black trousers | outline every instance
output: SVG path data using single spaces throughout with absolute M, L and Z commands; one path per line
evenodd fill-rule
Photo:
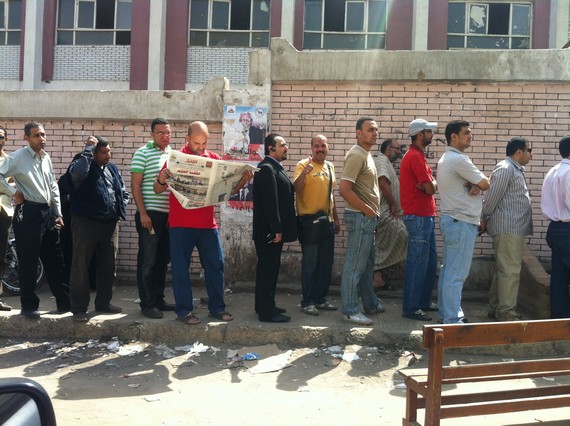
M 5 210 L 0 208 L 0 294 L 2 294 L 2 283 L 1 279 L 3 275 L 6 266 L 5 263 L 5 255 L 7 247 L 9 231 L 10 226 L 12 221 L 12 217 L 7 215 Z
M 115 279 L 115 259 L 118 242 L 118 222 L 102 223 L 87 217 L 72 215 L 73 255 L 70 286 L 71 298 L 71 309 L 72 313 L 87 312 L 90 300 L 89 275 L 89 268 L 92 258 L 96 257 L 97 264 L 96 273 L 96 287 L 95 310 L 105 309 L 111 301 L 112 295 L 112 289 Z
M 39 306 L 39 299 L 34 291 L 36 283 L 38 259 L 41 255 L 47 279 L 51 290 L 56 300 L 57 308 L 64 310 L 69 308 L 69 293 L 65 278 L 62 252 L 59 243 L 58 231 L 53 230 L 48 233 L 47 227 L 51 212 L 48 205 L 29 202 L 16 206 L 12 222 L 14 234 L 16 241 L 16 250 L 19 264 L 18 271 L 20 291 L 21 310 L 37 310 Z
M 268 243 L 265 241 L 254 240 L 258 260 L 256 270 L 255 295 L 255 310 L 260 318 L 271 318 L 277 315 L 275 300 L 276 286 L 279 273 L 282 248 L 284 243 Z

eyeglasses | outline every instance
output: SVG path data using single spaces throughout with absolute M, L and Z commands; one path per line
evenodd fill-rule
M 7 138 L 4 136 L 0 136 L 0 140 L 4 140 Z

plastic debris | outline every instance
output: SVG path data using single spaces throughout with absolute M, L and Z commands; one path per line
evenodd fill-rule
M 247 353 L 241 356 L 241 359 L 245 361 L 258 360 L 261 358 L 259 354 L 254 352 L 249 352 L 251 353 Z
M 153 396 L 148 396 L 144 397 L 144 400 L 148 402 L 153 402 L 160 401 L 160 398 L 157 396 L 155 395 L 151 395 Z
M 351 363 L 360 359 L 360 358 L 358 355 L 358 354 L 351 352 L 346 352 L 342 355 L 342 359 L 346 362 Z

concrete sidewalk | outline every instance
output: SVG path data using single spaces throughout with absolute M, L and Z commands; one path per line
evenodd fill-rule
M 203 321 L 198 326 L 187 325 L 175 320 L 174 312 L 165 312 L 164 319 L 150 319 L 143 316 L 137 303 L 138 293 L 136 286 L 119 286 L 115 288 L 112 303 L 123 308 L 122 314 L 106 315 L 89 312 L 90 320 L 86 323 L 73 322 L 71 313 L 55 314 L 55 302 L 46 284 L 39 292 L 41 319 L 29 320 L 19 314 L 19 298 L 5 294 L 1 297 L 14 308 L 9 312 L 0 312 L 0 337 L 51 340 L 83 340 L 117 336 L 121 340 L 139 340 L 153 343 L 186 344 L 198 341 L 211 345 L 259 345 L 271 343 L 286 344 L 295 347 L 316 347 L 320 345 L 347 344 L 361 344 L 418 351 L 421 347 L 422 326 L 424 322 L 407 319 L 401 316 L 401 289 L 381 293 L 386 312 L 370 317 L 375 321 L 372 327 L 362 327 L 343 322 L 340 310 L 335 312 L 326 311 L 317 316 L 310 316 L 300 311 L 300 297 L 298 284 L 278 284 L 277 305 L 285 309 L 292 318 L 291 322 L 282 324 L 263 323 L 258 320 L 254 310 L 253 282 L 235 284 L 233 292 L 226 294 L 227 311 L 233 314 L 234 320 L 225 324 L 208 316 L 207 306 L 201 305 L 199 299 L 206 296 L 205 287 L 199 286 L 194 287 L 194 298 L 198 301 L 194 313 Z M 464 296 L 463 309 L 471 322 L 488 322 L 485 295 L 477 293 Z M 339 307 L 338 287 L 332 287 L 329 301 Z M 167 301 L 173 301 L 171 286 L 167 288 Z M 437 322 L 437 312 L 431 312 L 433 319 L 430 323 Z

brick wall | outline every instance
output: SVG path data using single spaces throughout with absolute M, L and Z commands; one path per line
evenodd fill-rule
M 412 119 L 420 117 L 439 122 L 440 127 L 428 152 L 428 163 L 434 169 L 446 146 L 443 133 L 446 123 L 453 119 L 464 119 L 470 122 L 474 137 L 471 148 L 467 151 L 474 163 L 488 176 L 498 161 L 504 159 L 506 143 L 512 136 L 523 136 L 528 138 L 533 148 L 533 158 L 527 167 L 526 176 L 533 202 L 534 236 L 529 240 L 531 249 L 539 258 L 548 259 L 551 253 L 544 239 L 548 223 L 542 216 L 540 210 L 540 197 L 543 178 L 547 171 L 560 160 L 557 147 L 562 136 L 570 132 L 570 86 L 566 84 L 535 84 L 441 83 L 412 82 L 404 84 L 273 84 L 271 130 L 283 134 L 289 144 L 289 160 L 284 163 L 291 177 L 298 160 L 310 154 L 309 142 L 311 134 L 323 132 L 329 139 L 329 159 L 334 162 L 338 179 L 342 176 L 343 155 L 355 142 L 355 122 L 360 116 L 369 115 L 378 118 L 381 139 L 395 138 L 402 144 L 410 144 L 406 126 Z M 491 238 L 486 235 L 477 239 L 474 255 L 492 255 L 493 251 Z M 336 255 L 341 258 L 345 250 L 346 232 L 343 228 L 337 240 Z M 336 190 L 336 199 L 342 213 L 344 205 Z M 438 251 L 441 251 L 441 238 L 437 226 Z M 288 250 L 297 251 L 297 247 L 291 245 Z
M 252 50 L 251 48 L 220 48 L 192 47 L 188 49 L 187 72 L 187 83 L 195 85 L 202 85 L 209 81 L 212 77 L 227 77 L 232 85 L 243 85 L 247 84 L 249 68 L 248 52 Z
M 130 46 L 79 46 L 55 46 L 54 63 L 54 80 L 93 80 L 128 81 L 130 74 Z
M 19 79 L 20 50 L 20 46 L 0 46 L 0 79 Z
M 45 126 L 47 137 L 47 145 L 46 150 L 51 156 L 57 178 L 63 174 L 74 155 L 83 149 L 83 141 L 91 134 L 104 136 L 109 139 L 111 146 L 112 161 L 119 167 L 129 193 L 131 181 L 130 168 L 133 152 L 149 140 L 150 123 L 125 122 L 79 121 L 49 121 L 37 120 Z M 118 271 L 136 271 L 136 256 L 138 248 L 138 239 L 134 222 L 134 215 L 136 208 L 132 198 L 127 210 L 127 220 L 120 225 L 120 241 L 118 257 Z M 23 136 L 24 121 L 9 121 L 0 123 L 8 129 L 9 140 L 5 147 L 7 153 L 12 152 L 26 145 Z M 171 122 L 172 135 L 171 146 L 175 149 L 180 149 L 185 142 L 185 137 L 188 123 Z M 216 152 L 221 152 L 221 124 L 209 125 L 210 137 L 208 148 Z M 195 272 L 201 270 L 196 255 L 193 259 L 192 270 Z

